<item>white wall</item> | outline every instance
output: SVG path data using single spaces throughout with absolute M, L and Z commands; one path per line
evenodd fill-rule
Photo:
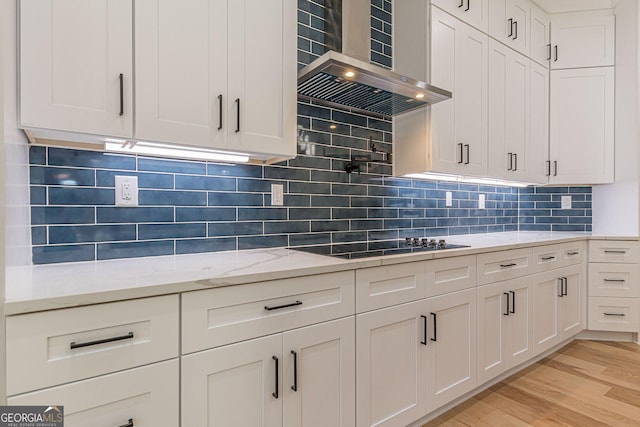
M 4 310 L 5 290 L 5 244 L 0 244 L 0 374 L 0 405 L 6 404 L 6 361 L 5 363 L 6 353 L 5 324 Z M 4 131 L 3 86 L 0 86 L 0 165 L 4 164 Z M 0 31 L 0 81 L 3 81 L 3 55 L 5 50 L 3 48 L 3 35 Z M 0 208 L 0 242 L 4 242 L 5 216 L 4 210 Z M 0 174 L 0 207 L 5 205 L 4 176 Z M 4 16 L 4 2 L 0 2 L 0 16 Z
M 639 131 L 638 101 L 640 97 L 638 82 L 639 78 L 638 50 L 640 46 L 638 38 L 638 27 L 640 20 L 638 4 L 637 0 L 622 0 L 615 6 L 616 24 L 616 48 L 615 155 L 615 183 L 610 185 L 593 186 L 593 234 L 638 236 L 640 225 L 639 180 L 640 176 Z
M 6 266 L 31 264 L 30 215 L 28 177 L 28 152 L 27 141 L 22 131 L 17 128 L 17 81 L 16 77 L 17 61 L 17 36 L 16 32 L 17 22 L 17 12 L 16 1 L 2 1 L 3 7 L 1 24 L 3 41 L 4 101 L 4 163 L 5 178 L 6 220 L 5 227 L 6 233 L 4 237 L 6 244 Z

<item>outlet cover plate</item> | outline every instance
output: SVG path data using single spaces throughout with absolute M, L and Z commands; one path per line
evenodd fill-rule
M 122 207 L 138 207 L 138 176 L 115 176 L 115 206 Z
M 572 197 L 570 196 L 561 196 L 561 209 L 571 209 L 572 207 Z

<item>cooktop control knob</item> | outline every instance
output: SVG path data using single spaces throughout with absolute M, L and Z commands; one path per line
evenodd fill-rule
M 439 240 L 437 246 L 438 249 L 446 249 L 447 245 L 446 241 L 444 240 Z

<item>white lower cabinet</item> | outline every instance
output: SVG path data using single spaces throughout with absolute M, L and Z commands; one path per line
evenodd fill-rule
M 298 425 L 311 426 L 355 426 L 354 409 L 355 405 L 354 372 L 354 335 L 353 316 L 280 334 L 271 335 L 184 356 L 182 363 L 182 426 L 294 426 Z
M 427 361 L 427 411 L 431 411 L 474 389 L 477 385 L 477 342 L 476 319 L 476 288 L 466 290 L 427 299 L 427 309 L 432 327 L 428 328 Z
M 64 406 L 64 424 L 68 427 L 98 427 L 131 426 L 140 427 L 177 426 L 179 422 L 178 398 L 179 390 L 179 366 L 178 359 L 171 360 L 72 383 L 11 397 L 7 400 L 9 405 L 57 405 Z
M 358 315 L 356 322 L 357 352 L 357 414 L 358 426 L 395 426 L 406 425 L 477 387 L 476 328 L 476 290 L 473 288 Z
M 395 426 L 406 425 L 426 414 L 426 387 L 427 383 L 425 346 L 427 342 L 426 335 L 426 308 L 424 299 L 419 301 L 378 310 L 356 316 L 356 346 L 357 422 L 358 427 L 373 426 Z
M 478 288 L 478 375 L 479 384 L 485 382 L 529 359 L 534 355 L 533 338 L 533 290 L 531 277 L 524 277 L 503 282 L 483 286 Z
M 551 348 L 557 344 L 581 331 L 584 327 L 582 320 L 582 313 L 583 283 L 582 264 L 573 266 L 534 275 L 534 337 L 536 353 L 540 353 Z

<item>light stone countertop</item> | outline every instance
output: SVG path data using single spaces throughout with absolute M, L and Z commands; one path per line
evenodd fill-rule
M 637 237 L 603 236 L 594 236 L 589 233 L 563 232 L 506 232 L 499 233 L 446 236 L 448 243 L 470 245 L 466 248 L 349 260 L 279 248 L 139 258 L 17 267 L 7 267 L 5 313 L 8 315 L 161 295 L 225 286 L 385 265 L 502 250 L 587 239 L 637 240 Z

